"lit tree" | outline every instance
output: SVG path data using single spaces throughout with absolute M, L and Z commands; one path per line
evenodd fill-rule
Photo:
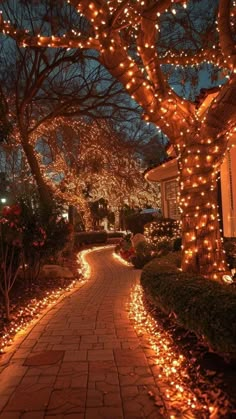
M 235 0 L 204 0 L 200 1 L 170 0 L 141 0 L 137 1 L 101 0 L 69 0 L 70 5 L 76 9 L 79 15 L 83 15 L 90 26 L 89 33 L 73 30 L 61 36 L 59 32 L 50 35 L 41 33 L 37 37 L 14 27 L 5 21 L 1 23 L 2 30 L 26 46 L 59 47 L 86 49 L 90 48 L 96 50 L 101 63 L 123 84 L 132 97 L 143 107 L 145 120 L 157 124 L 173 145 L 178 160 L 180 188 L 180 203 L 182 214 L 182 232 L 183 250 L 182 267 L 184 271 L 199 272 L 208 277 L 217 278 L 227 269 L 223 252 L 218 223 L 216 184 L 218 171 L 228 144 L 230 136 L 235 128 L 236 98 L 236 80 L 235 69 L 236 55 L 234 39 L 235 29 Z M 205 68 L 203 63 L 208 63 L 207 67 L 210 73 L 216 75 L 216 69 L 225 70 L 219 87 L 213 96 L 206 91 L 206 98 L 202 106 L 182 96 L 171 82 L 186 85 L 186 80 L 196 84 L 201 70 Z M 205 106 L 204 113 L 201 107 Z
M 42 48 L 23 49 L 11 40 L 5 38 L 1 48 L 0 92 L 1 96 L 0 117 L 2 108 L 6 109 L 4 116 L 4 128 L 11 123 L 15 129 L 12 134 L 11 145 L 22 148 L 34 180 L 37 184 L 42 207 L 50 214 L 56 190 L 56 184 L 50 181 L 41 167 L 39 148 L 40 136 L 48 130 L 56 129 L 60 116 L 71 120 L 79 116 L 94 117 L 107 116 L 119 119 L 122 112 L 130 108 L 123 97 L 122 88 L 97 61 L 95 56 L 91 56 L 89 60 L 87 55 L 79 50 L 71 50 L 61 49 L 53 50 Z M 4 12 L 18 24 L 24 20 L 34 33 L 44 30 L 49 31 L 54 30 L 60 21 L 58 6 L 54 8 L 50 2 L 46 0 L 38 5 L 34 4 L 33 8 L 30 8 L 30 2 L 26 2 L 20 9 L 14 1 L 3 2 Z M 69 27 L 73 22 L 84 27 L 82 20 L 75 13 L 71 13 L 67 10 L 62 10 L 63 20 Z M 78 190 L 76 196 L 66 194 L 64 197 L 66 201 L 84 209 L 85 202 Z M 39 14 L 39 19 L 36 18 L 35 9 Z M 59 190 L 57 195 L 62 196 Z M 88 213 L 88 209 L 84 213 Z
M 105 120 L 90 122 L 82 118 L 74 120 L 69 126 L 66 119 L 61 118 L 58 122 L 58 131 L 52 130 L 42 134 L 44 145 L 40 147 L 40 154 L 45 162 L 43 171 L 49 178 L 54 180 L 56 187 L 55 195 L 64 196 L 64 200 L 69 201 L 76 206 L 77 197 L 86 196 L 82 193 L 88 188 L 91 200 L 95 201 L 102 198 L 109 202 L 112 211 L 117 212 L 125 203 L 140 208 L 147 206 L 160 206 L 160 198 L 157 186 L 147 183 L 143 178 L 143 170 L 136 158 L 136 148 L 131 138 L 127 138 L 123 133 L 117 131 Z M 139 146 L 143 145 L 140 140 Z

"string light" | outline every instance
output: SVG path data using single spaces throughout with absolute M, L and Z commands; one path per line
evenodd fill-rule
M 133 267 L 133 264 L 129 262 L 120 256 L 118 253 L 114 252 L 113 253 L 113 258 L 123 264 L 130 267 Z
M 177 418 L 185 412 L 186 417 L 208 417 L 209 413 L 216 411 L 215 406 L 209 406 L 205 403 L 202 403 L 190 388 L 189 384 L 191 380 L 188 374 L 188 364 L 186 358 L 177 350 L 171 337 L 146 310 L 144 306 L 142 287 L 139 285 L 135 285 L 132 290 L 129 307 L 129 315 L 134 324 L 135 329 L 138 335 L 147 339 L 148 343 L 155 354 L 152 357 L 152 365 L 155 364 L 155 371 L 158 381 L 158 387 L 161 393 L 161 397 L 169 417 Z
M 10 345 L 23 335 L 27 333 L 28 329 L 36 323 L 43 310 L 50 308 L 57 303 L 59 299 L 64 297 L 66 293 L 78 290 L 90 278 L 91 272 L 90 266 L 86 259 L 87 255 L 95 251 L 100 251 L 114 246 L 99 246 L 84 250 L 78 253 L 77 259 L 79 279 L 74 279 L 64 288 L 60 287 L 53 291 L 46 292 L 46 296 L 41 299 L 33 298 L 29 301 L 25 307 L 21 307 L 14 315 L 14 320 L 11 320 L 9 326 L 5 325 L 5 330 L 0 338 L 0 354 L 5 352 L 7 347 Z

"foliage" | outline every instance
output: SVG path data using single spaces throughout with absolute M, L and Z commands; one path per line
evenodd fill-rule
M 10 139 L 10 137 L 12 133 L 13 127 L 11 123 L 8 119 L 7 117 L 7 113 L 6 106 L 2 97 L 0 97 L 0 144 L 1 142 L 5 142 L 7 143 Z
M 71 226 L 64 218 L 57 214 L 53 214 L 50 219 L 49 222 L 45 227 L 46 237 L 44 249 L 44 257 L 46 260 L 52 257 L 57 258 L 68 243 L 70 239 L 72 231 Z
M 89 203 L 90 210 L 92 219 L 93 227 L 94 230 L 96 230 L 99 225 L 99 221 L 103 220 L 105 218 L 110 219 L 112 218 L 108 216 L 112 213 L 111 212 L 108 207 L 108 202 L 104 198 L 100 198 L 99 200 L 92 202 Z
M 1 265 L 0 273 L 0 291 L 3 295 L 5 306 L 6 319 L 10 320 L 10 301 L 9 294 L 18 276 L 22 260 L 22 235 L 23 231 L 19 219 L 20 213 L 21 211 L 19 205 L 15 205 L 11 207 L 4 207 L 0 219 L 0 267 Z
M 124 237 L 125 234 L 123 232 L 119 231 L 107 231 L 107 234 L 108 238 L 120 238 Z
M 54 207 L 50 212 L 50 216 L 45 218 L 44 219 L 45 213 L 41 211 L 40 205 L 32 205 L 32 201 L 26 198 L 20 201 L 21 209 L 21 222 L 23 230 L 23 245 L 26 264 L 29 266 L 40 263 L 41 260 L 46 261 L 52 258 L 56 258 L 58 254 L 65 246 L 69 238 L 70 232 L 70 226 L 61 215 L 62 209 L 58 203 L 54 203 Z
M 141 278 L 141 282 L 147 296 L 153 304 L 157 306 L 163 311 L 168 314 L 173 314 L 177 322 L 185 328 L 192 331 L 199 337 L 203 338 L 212 350 L 235 357 L 236 353 L 236 325 L 235 321 L 236 303 L 236 291 L 232 286 L 205 279 L 203 277 L 176 271 L 176 267 L 163 263 L 163 269 L 161 269 L 161 261 L 156 259 L 145 266 Z
M 0 219 L 0 261 L 1 265 L 0 284 L 0 289 L 5 299 L 6 312 L 6 316 L 9 320 L 10 312 L 10 306 L 9 293 L 21 271 L 28 281 L 30 287 L 33 280 L 38 276 L 41 264 L 47 260 L 57 256 L 59 252 L 63 249 L 69 237 L 70 231 L 66 222 L 59 215 L 59 208 L 55 208 L 48 223 L 43 223 L 43 219 L 40 213 L 39 207 L 31 205 L 33 201 L 24 199 L 18 204 L 13 205 L 10 207 L 4 207 Z
M 158 220 L 145 225 L 144 234 L 148 242 L 152 244 L 157 249 L 162 250 L 160 249 L 167 250 L 172 250 L 175 242 L 175 249 L 178 250 L 178 246 L 175 241 L 181 235 L 180 230 L 180 225 L 178 220 L 175 220 L 166 218 L 162 218 Z
M 150 214 L 141 214 L 140 211 L 136 211 L 132 210 L 134 211 L 126 212 L 124 215 L 126 229 L 130 230 L 133 234 L 141 233 L 142 235 L 144 232 L 144 226 L 149 222 L 153 220 L 153 216 Z

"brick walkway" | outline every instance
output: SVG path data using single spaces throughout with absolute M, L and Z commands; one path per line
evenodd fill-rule
M 92 268 L 91 279 L 80 289 L 58 303 L 37 323 L 23 340 L 17 350 L 12 352 L 8 362 L 0 367 L 0 419 L 11 419 L 71 418 L 80 419 L 138 419 L 142 418 L 157 419 L 162 418 L 150 395 L 158 392 L 148 361 L 140 342 L 128 317 L 128 309 L 127 305 L 132 285 L 139 280 L 139 272 L 112 259 L 111 248 L 93 253 L 86 257 Z

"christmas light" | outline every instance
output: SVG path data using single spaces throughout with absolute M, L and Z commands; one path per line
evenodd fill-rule
M 129 307 L 129 315 L 134 324 L 135 329 L 138 335 L 142 338 L 147 339 L 149 345 L 155 354 L 151 359 L 152 365 L 155 365 L 155 373 L 162 400 L 168 414 L 175 418 L 177 418 L 185 412 L 186 417 L 208 417 L 210 411 L 218 410 L 214 406 L 210 406 L 200 400 L 198 396 L 194 394 L 190 387 L 191 380 L 188 374 L 188 363 L 184 355 L 179 352 L 174 343 L 169 333 L 164 330 L 158 323 L 144 308 L 142 287 L 136 284 L 132 289 Z
M 11 320 L 9 326 L 6 326 L 3 334 L 0 338 L 0 353 L 4 353 L 9 345 L 10 345 L 23 335 L 27 333 L 28 328 L 31 327 L 38 322 L 40 317 L 45 309 L 49 309 L 57 303 L 59 299 L 64 298 L 66 293 L 75 291 L 85 284 L 86 281 L 90 278 L 91 270 L 89 263 L 85 260 L 87 255 L 93 252 L 113 247 L 112 245 L 110 246 L 99 246 L 84 250 L 78 253 L 77 258 L 79 277 L 71 281 L 69 285 L 64 288 L 60 287 L 54 291 L 46 292 L 46 296 L 41 299 L 34 298 L 27 302 L 27 306 L 20 308 L 17 313 L 14 314 L 14 320 Z

